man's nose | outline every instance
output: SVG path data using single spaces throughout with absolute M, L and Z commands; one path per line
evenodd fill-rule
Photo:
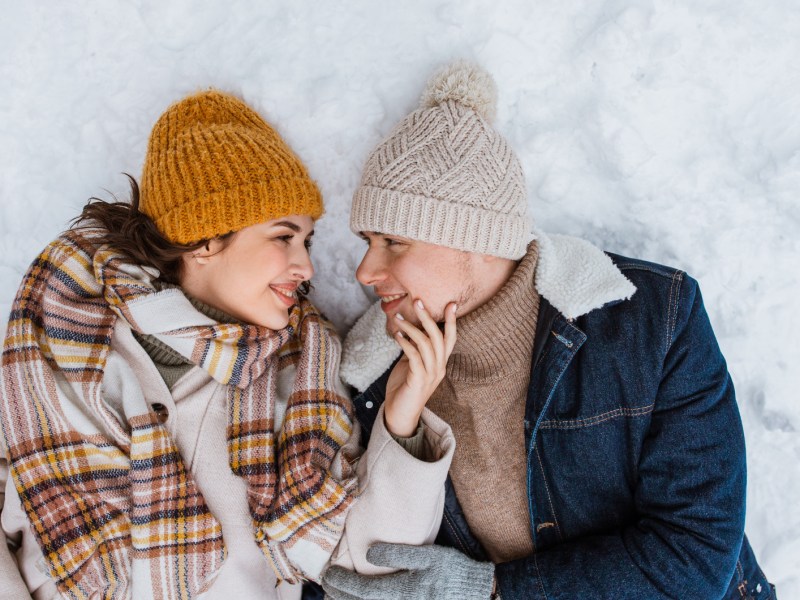
M 356 278 L 362 285 L 373 286 L 382 281 L 386 278 L 385 264 L 374 250 L 368 249 L 359 266 L 356 271 Z

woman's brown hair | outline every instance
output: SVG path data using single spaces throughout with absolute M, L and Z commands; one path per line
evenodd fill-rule
M 182 266 L 182 258 L 184 254 L 207 246 L 211 240 L 202 240 L 192 244 L 184 245 L 172 242 L 163 236 L 151 218 L 139 210 L 140 194 L 139 187 L 134 177 L 126 173 L 130 183 L 131 193 L 130 202 L 120 201 L 109 202 L 96 197 L 91 197 L 79 216 L 73 221 L 72 226 L 78 229 L 97 229 L 98 240 L 101 245 L 108 245 L 132 259 L 136 264 L 153 267 L 160 272 L 159 281 L 179 286 Z M 217 238 L 225 243 L 221 252 L 232 239 L 236 232 L 230 232 Z M 299 286 L 298 293 L 306 296 L 311 288 L 310 283 L 306 281 Z
M 131 175 L 124 173 L 129 178 L 131 193 L 130 202 L 120 201 L 109 202 L 96 197 L 91 197 L 79 216 L 73 222 L 72 227 L 79 229 L 98 229 L 98 240 L 101 245 L 107 244 L 132 259 L 136 264 L 153 267 L 160 272 L 159 280 L 171 284 L 178 285 L 182 266 L 182 257 L 186 253 L 206 246 L 210 240 L 203 240 L 187 245 L 178 244 L 170 241 L 161 234 L 151 218 L 139 210 L 140 195 L 138 183 Z M 230 237 L 232 233 L 219 237 L 225 239 Z

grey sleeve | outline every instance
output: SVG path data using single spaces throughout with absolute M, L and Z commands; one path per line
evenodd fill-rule
M 390 433 L 393 439 L 414 458 L 428 462 L 436 461 L 436 457 L 431 456 L 425 440 L 425 428 L 421 420 L 415 432 L 411 437 L 400 437 Z

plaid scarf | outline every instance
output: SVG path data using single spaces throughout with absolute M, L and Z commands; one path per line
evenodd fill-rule
M 306 299 L 292 310 L 289 327 L 276 332 L 259 326 L 217 323 L 193 309 L 179 288 L 155 291 L 152 270 L 134 265 L 107 247 L 96 248 L 90 233 L 72 230 L 55 240 L 36 258 L 25 277 L 13 305 L 2 357 L 3 397 L 0 420 L 12 478 L 52 576 L 62 594 L 70 598 L 192 598 L 208 589 L 226 557 L 220 524 L 211 513 L 168 432 L 140 396 L 124 398 L 124 415 L 104 401 L 101 388 L 115 320 L 122 319 L 139 333 L 154 335 L 227 386 L 229 463 L 233 472 L 246 480 L 255 539 L 281 581 L 317 576 L 338 542 L 356 484 L 354 472 L 340 450 L 352 433 L 352 404 L 334 390 L 341 347 L 331 328 Z M 296 377 L 281 430 L 273 430 L 277 372 L 289 365 L 296 365 Z M 297 566 L 298 557 L 312 565 L 310 573 Z

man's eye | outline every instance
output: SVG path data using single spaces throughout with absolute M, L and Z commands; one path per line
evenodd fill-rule
M 402 243 L 396 240 L 389 238 L 384 238 L 386 246 L 388 247 L 402 245 Z

